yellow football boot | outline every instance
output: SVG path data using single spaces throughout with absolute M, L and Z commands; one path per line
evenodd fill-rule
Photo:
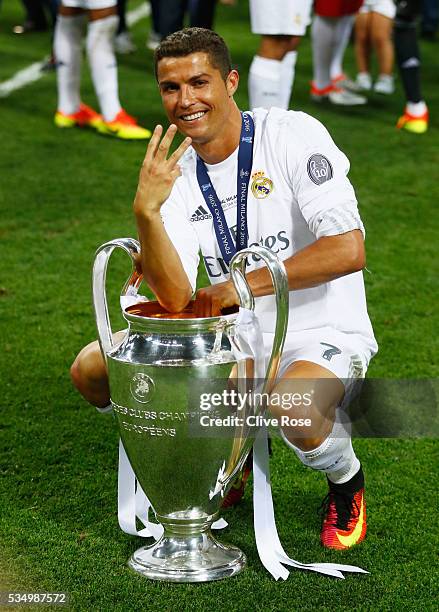
M 104 120 L 98 128 L 98 131 L 103 134 L 126 140 L 145 140 L 150 138 L 152 134 L 149 130 L 138 125 L 134 117 L 131 116 L 122 109 L 111 122 L 106 122 Z
M 56 126 L 61 128 L 84 127 L 88 127 L 94 129 L 99 129 L 103 122 L 101 115 L 85 104 L 81 103 L 78 111 L 75 113 L 67 115 L 59 111 L 57 111 L 54 118 L 54 122 Z

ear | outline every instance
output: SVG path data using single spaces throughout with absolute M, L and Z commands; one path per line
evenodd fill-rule
M 237 71 L 233 69 L 229 72 L 229 73 L 226 80 L 226 86 L 227 92 L 229 97 L 232 97 L 236 91 L 238 87 L 239 81 L 239 75 Z

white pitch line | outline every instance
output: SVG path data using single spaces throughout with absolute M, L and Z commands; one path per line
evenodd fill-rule
M 48 57 L 40 61 L 32 64 L 26 68 L 19 71 L 10 79 L 1 83 L 0 84 L 0 98 L 6 97 L 11 93 L 27 85 L 40 79 L 45 74 L 42 71 L 42 67 L 46 64 Z M 126 20 L 128 25 L 132 26 L 144 18 L 149 17 L 151 10 L 149 4 L 144 3 L 127 13 Z
M 0 97 L 6 97 L 12 92 L 40 79 L 43 74 L 41 70 L 47 60 L 43 60 L 32 64 L 26 68 L 19 71 L 10 79 L 0 84 Z
M 128 26 L 132 26 L 140 20 L 149 16 L 151 12 L 150 4 L 145 2 L 135 9 L 132 10 L 127 13 L 126 19 Z

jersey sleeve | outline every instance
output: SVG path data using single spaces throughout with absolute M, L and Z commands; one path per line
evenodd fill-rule
M 173 189 L 170 196 L 163 205 L 161 209 L 161 217 L 166 231 L 179 256 L 193 291 L 195 293 L 199 260 L 199 243 L 197 235 L 192 226 L 190 221 L 187 216 L 186 209 L 184 201 L 176 184 Z
M 297 137 L 286 140 L 288 172 L 295 196 L 302 214 L 312 232 L 317 238 L 342 234 L 357 229 L 361 230 L 364 236 L 364 228 L 359 214 L 355 192 L 347 176 L 350 165 L 348 159 L 337 147 L 326 129 L 320 122 L 307 115 L 301 113 L 300 129 L 295 128 Z M 302 145 L 297 147 L 298 141 Z

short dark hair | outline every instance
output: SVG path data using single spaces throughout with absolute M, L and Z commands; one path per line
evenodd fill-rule
M 162 58 L 169 57 L 183 57 L 198 52 L 203 52 L 207 54 L 213 67 L 219 70 L 225 81 L 231 69 L 231 60 L 230 53 L 223 38 L 213 31 L 204 28 L 194 27 L 190 27 L 173 33 L 164 38 L 154 52 L 154 64 L 156 79 L 158 63 Z

